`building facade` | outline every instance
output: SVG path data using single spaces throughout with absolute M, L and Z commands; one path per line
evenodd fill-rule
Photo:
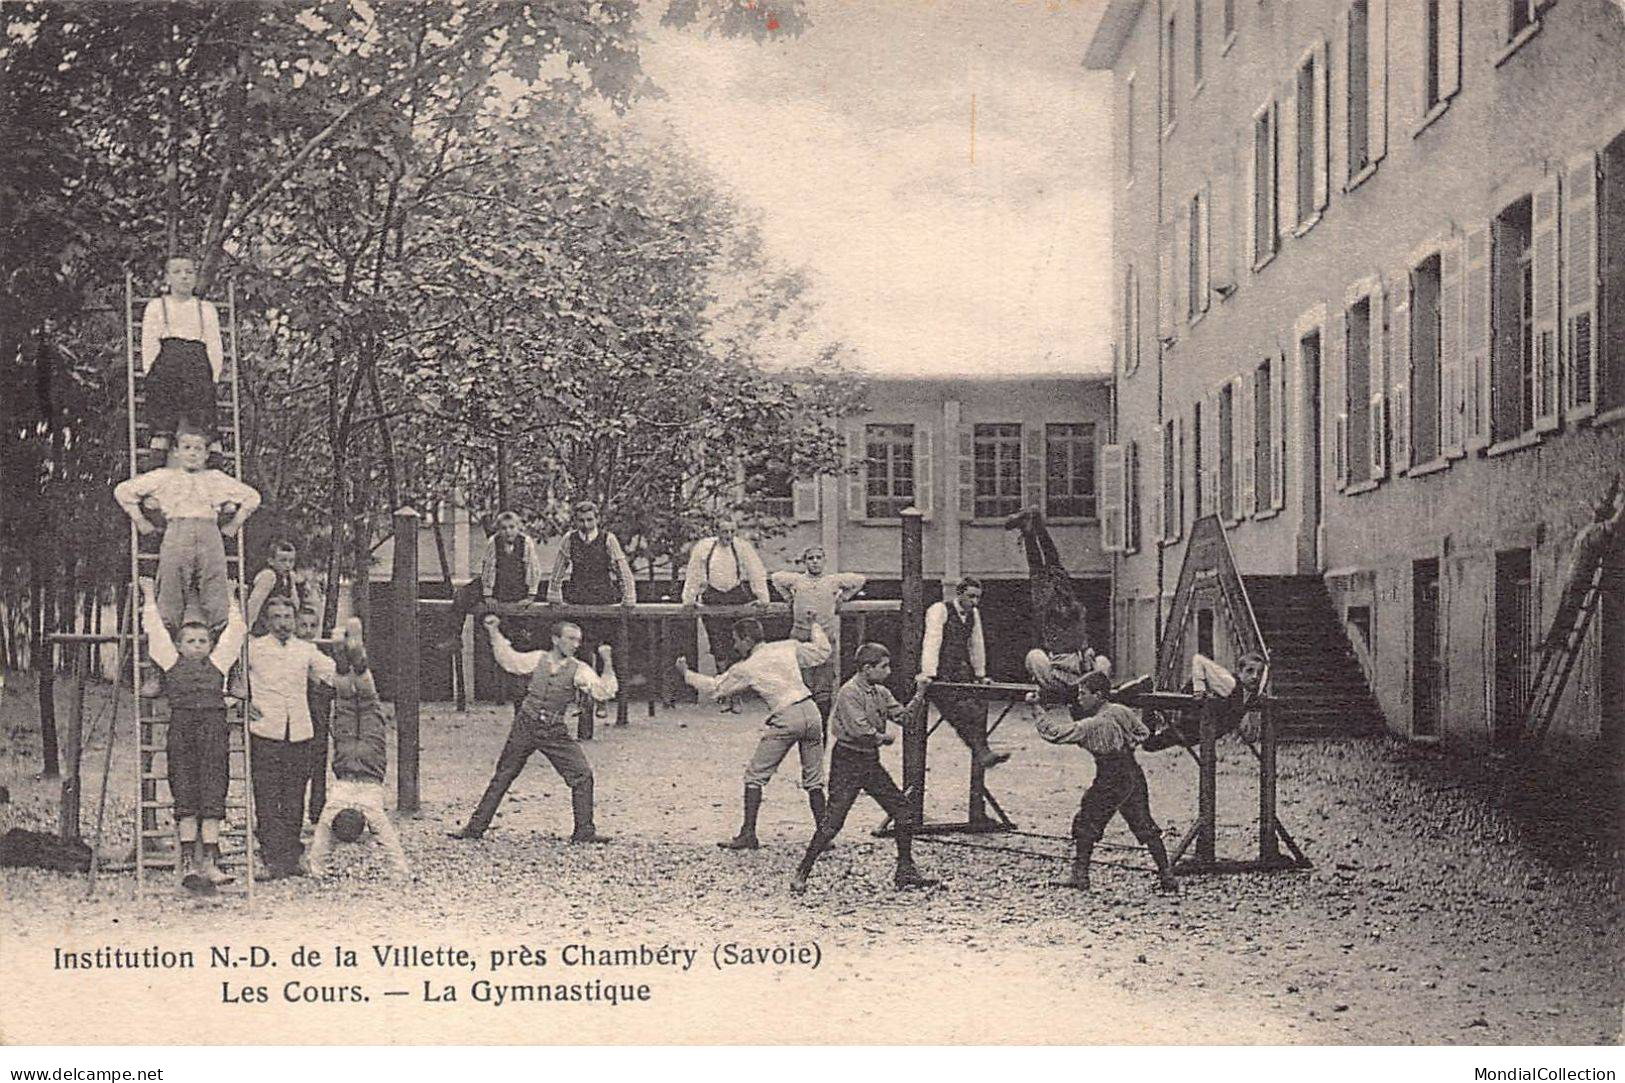
M 867 412 L 842 420 L 847 472 L 839 476 L 797 480 L 767 470 L 753 471 L 741 484 L 746 503 L 760 511 L 745 520 L 744 535 L 751 537 L 769 571 L 795 567 L 807 546 L 821 545 L 829 569 L 861 573 L 869 579 L 864 598 L 900 598 L 901 511 L 911 506 L 921 509 L 926 600 L 940 597 L 941 585 L 969 575 L 983 580 L 990 672 L 1008 679 L 1020 678 L 1023 653 L 1033 644 L 1025 558 L 1018 535 L 1003 528 L 1006 517 L 1028 504 L 1043 506 L 1058 548 L 1089 613 L 1091 638 L 1098 644 L 1110 641 L 1110 556 L 1102 549 L 1100 522 L 1100 451 L 1106 442 L 1111 390 L 1108 376 L 872 378 Z M 455 585 L 477 573 L 485 535 L 463 508 L 447 507 L 436 517 L 440 538 L 429 528 L 419 535 L 420 595 L 446 597 L 440 559 L 444 552 Z M 451 668 L 444 655 L 423 654 L 424 697 L 449 697 Z M 465 660 L 478 694 L 496 686 L 472 628 L 465 632 Z M 642 600 L 676 599 L 680 587 L 673 578 L 642 578 L 649 571 L 639 562 L 639 595 Z M 392 575 L 392 546 L 386 541 L 371 572 L 377 591 Z M 877 616 L 869 621 L 870 635 L 895 644 L 897 618 Z M 544 570 L 552 567 L 559 539 L 537 539 Z
M 1391 732 L 1419 740 L 1479 746 L 1516 725 L 1571 543 L 1625 457 L 1625 17 L 1610 0 L 1111 0 L 1084 61 L 1116 75 L 1114 269 L 1118 303 L 1113 442 L 1102 450 L 1104 543 L 1115 553 L 1117 650 L 1131 669 L 1150 669 L 1193 519 L 1218 514 L 1243 575 L 1320 575 Z M 1553 733 L 1571 745 L 1618 744 L 1625 633 L 1617 589 L 1592 625 Z

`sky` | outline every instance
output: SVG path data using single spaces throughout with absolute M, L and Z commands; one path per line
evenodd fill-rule
M 885 374 L 1102 373 L 1110 370 L 1110 74 L 1084 71 L 1080 61 L 1104 0 L 808 0 L 812 27 L 800 37 L 756 44 L 649 26 L 644 68 L 667 96 L 638 105 L 652 123 L 670 127 L 759 215 L 769 250 L 778 260 L 812 270 L 822 330 L 851 344 L 862 367 Z

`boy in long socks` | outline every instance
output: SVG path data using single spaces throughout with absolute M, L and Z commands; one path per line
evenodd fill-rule
M 1134 748 L 1149 735 L 1138 714 L 1128 707 L 1105 700 L 1111 680 L 1102 673 L 1088 673 L 1080 680 L 1070 722 L 1057 721 L 1035 704 L 1035 725 L 1041 737 L 1051 744 L 1079 744 L 1093 755 L 1096 765 L 1095 777 L 1083 796 L 1071 828 L 1076 848 L 1070 877 L 1060 885 L 1087 891 L 1090 887 L 1089 868 L 1092 853 L 1113 813 L 1121 815 L 1137 839 L 1151 854 L 1157 868 L 1159 889 L 1165 892 L 1178 891 L 1176 883 L 1159 827 L 1151 816 L 1147 782 L 1134 754 Z
M 685 657 L 679 656 L 675 663 L 687 684 L 703 695 L 716 699 L 736 696 L 750 689 L 758 693 L 770 708 L 766 728 L 749 763 L 744 776 L 744 817 L 741 829 L 734 838 L 717 844 L 728 850 L 753 850 L 758 848 L 757 823 L 763 789 L 792 747 L 798 748 L 802 770 L 802 786 L 807 792 L 815 827 L 822 821 L 826 806 L 822 767 L 823 754 L 822 719 L 801 674 L 803 669 L 817 666 L 829 658 L 833 648 L 823 628 L 814 622 L 810 630 L 810 641 L 784 640 L 766 643 L 760 621 L 748 617 L 733 624 L 733 647 L 740 660 L 715 678 L 690 671 Z
M 899 889 L 932 886 L 939 882 L 922 875 L 913 863 L 910 804 L 880 761 L 878 748 L 896 740 L 887 724 L 900 721 L 909 711 L 917 709 L 922 691 L 917 691 L 915 700 L 908 706 L 900 705 L 884 683 L 892 673 L 889 651 L 883 645 L 871 642 L 860 645 L 854 659 L 859 671 L 838 691 L 830 720 L 836 742 L 831 757 L 828 804 L 790 886 L 795 894 L 803 893 L 816 860 L 840 832 L 857 797 L 866 791 L 888 814 L 894 822 L 897 857 L 894 885 Z
M 144 577 L 139 580 L 144 602 L 142 619 L 151 658 L 162 672 L 162 687 L 171 709 L 166 748 L 167 770 L 181 850 L 183 886 L 197 893 L 212 893 L 216 885 L 232 879 L 219 868 L 219 838 L 229 780 L 229 735 L 224 694 L 225 678 L 239 658 L 247 627 L 235 598 L 229 602 L 227 623 L 217 643 L 212 643 L 208 626 L 191 620 L 180 625 L 177 642 L 173 642 L 160 615 L 153 579 Z
M 609 644 L 598 648 L 604 667 L 601 675 L 575 655 L 581 644 L 581 628 L 569 621 L 555 622 L 551 629 L 551 650 L 517 653 L 502 633 L 497 615 L 487 615 L 484 620 L 497 663 L 511 674 L 531 677 L 529 688 L 519 706 L 509 736 L 500 755 L 495 774 L 465 827 L 450 836 L 457 839 L 479 839 L 487 830 L 505 794 L 534 752 L 541 751 L 571 790 L 574 827 L 571 843 L 607 843 L 610 838 L 597 832 L 594 820 L 594 775 L 578 742 L 570 734 L 567 724 L 570 713 L 578 710 L 578 692 L 602 702 L 615 698 L 619 688 Z

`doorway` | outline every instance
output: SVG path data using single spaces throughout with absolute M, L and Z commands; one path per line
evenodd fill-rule
M 1415 561 L 1413 568 L 1412 704 L 1413 708 L 1412 733 L 1413 737 L 1432 738 L 1440 737 L 1442 674 L 1440 616 L 1439 561 L 1435 559 Z
M 1492 722 L 1492 740 L 1498 748 L 1516 737 L 1521 727 L 1532 689 L 1534 623 L 1530 549 L 1516 549 L 1496 553 L 1494 608 L 1494 631 L 1495 703 Z

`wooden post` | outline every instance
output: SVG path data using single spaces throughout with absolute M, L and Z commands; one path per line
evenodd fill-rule
M 630 655 L 631 631 L 630 608 L 623 606 L 616 622 L 617 633 L 614 648 L 617 666 L 623 667 L 629 679 L 631 670 Z M 616 726 L 627 726 L 629 719 L 629 707 L 630 689 L 623 683 L 616 701 Z
M 913 695 L 913 684 L 919 665 L 919 656 L 924 624 L 922 536 L 922 515 L 918 508 L 909 507 L 902 512 L 901 551 L 901 617 L 894 672 L 894 685 L 904 689 L 904 701 Z M 910 801 L 913 826 L 924 824 L 924 807 L 928 705 L 922 704 L 920 710 L 914 713 L 904 733 L 903 756 L 903 787 Z
M 505 441 L 499 440 L 496 451 L 497 459 L 498 505 L 499 511 L 510 510 L 509 460 L 508 451 Z
M 81 769 L 81 755 L 88 656 L 93 648 L 87 643 L 70 650 L 72 681 L 66 730 L 63 734 L 65 769 L 62 776 L 59 821 L 59 834 L 64 841 L 80 839 Z
M 418 676 L 419 648 L 418 608 L 418 513 L 408 505 L 394 512 L 392 587 L 395 656 L 393 685 L 397 731 L 397 803 L 402 813 L 416 813 L 420 806 L 419 765 L 419 718 L 420 692 Z
M 1260 733 L 1261 740 L 1259 770 L 1259 859 L 1261 863 L 1275 863 L 1280 857 L 1277 843 L 1276 798 L 1276 710 L 1272 702 L 1267 701 L 1260 709 L 1261 726 Z
M 1199 865 L 1211 869 L 1216 859 L 1216 732 L 1215 720 L 1216 701 L 1210 698 L 1203 704 L 1200 717 L 1199 814 L 1196 860 Z

